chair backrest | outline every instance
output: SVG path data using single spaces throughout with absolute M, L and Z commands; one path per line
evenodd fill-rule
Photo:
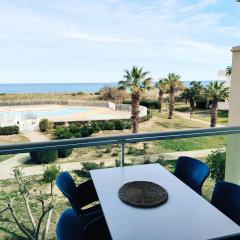
M 77 197 L 77 190 L 76 185 L 73 179 L 69 173 L 67 172 L 62 172 L 58 177 L 56 181 L 56 184 L 60 190 L 68 199 L 73 209 L 79 214 L 79 209 Z
M 240 186 L 232 183 L 226 182 L 217 182 L 215 186 L 211 202 L 214 206 L 231 219 L 240 226 Z
M 180 156 L 177 162 L 176 167 L 174 174 L 177 177 L 195 191 L 200 194 L 202 193 L 201 189 L 203 184 L 205 180 L 209 175 L 210 173 L 209 167 L 204 163 L 199 160 L 189 157 L 182 156 L 181 158 Z
M 70 209 L 67 209 L 63 212 L 58 221 L 56 229 L 57 240 L 85 240 L 86 238 L 84 231 L 84 226 L 80 218 L 73 209 L 69 208 Z

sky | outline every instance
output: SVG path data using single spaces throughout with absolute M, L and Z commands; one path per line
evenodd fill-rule
M 49 83 L 116 82 L 121 80 L 125 69 L 129 69 L 134 65 L 141 67 L 150 72 L 152 77 L 156 80 L 165 77 L 170 71 L 181 75 L 183 81 L 196 80 L 211 80 L 218 79 L 217 72 L 231 64 L 231 48 L 240 44 L 240 3 L 236 3 L 235 0 L 0 0 L 0 83 Z

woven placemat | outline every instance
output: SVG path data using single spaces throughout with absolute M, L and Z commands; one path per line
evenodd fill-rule
M 118 194 L 120 199 L 124 202 L 128 204 L 136 207 L 145 208 L 149 208 L 158 206 L 166 202 L 168 198 L 168 194 L 166 190 L 164 188 L 157 184 L 152 182 L 146 181 L 132 181 L 134 182 L 129 182 L 125 184 L 119 189 Z

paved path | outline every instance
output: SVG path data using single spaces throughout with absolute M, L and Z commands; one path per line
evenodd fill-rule
M 0 162 L 0 179 L 5 179 L 11 177 L 12 171 L 13 168 L 18 166 L 29 160 L 29 153 L 20 153 L 22 154 L 18 154 L 4 161 Z M 30 142 L 34 142 L 47 141 L 49 140 L 46 136 L 39 132 L 33 132 L 24 134 L 30 141 Z
M 207 149 L 203 150 L 187 151 L 169 153 L 155 154 L 150 155 L 151 162 L 152 161 L 156 161 L 159 157 L 159 156 L 163 157 L 164 160 L 172 160 L 176 159 L 180 156 L 187 156 L 196 158 L 200 158 L 208 156 L 212 151 L 217 150 L 215 149 Z M 25 176 L 39 175 L 44 173 L 44 166 L 42 165 L 34 165 L 32 166 L 27 166 L 23 168 L 22 169 L 23 172 Z M 80 170 L 82 168 L 82 164 L 79 162 L 71 162 L 67 163 L 63 163 L 59 164 L 61 166 L 61 170 L 64 171 Z M 0 180 L 3 179 L 13 178 L 11 169 L 16 166 L 11 166 L 7 168 L 7 171 L 2 172 L 3 170 L 0 165 Z M 115 159 L 114 157 L 106 159 L 101 159 L 93 162 L 99 163 L 102 161 L 104 162 L 105 166 L 114 166 L 115 164 Z M 136 163 L 143 163 L 144 159 L 143 160 L 144 156 L 126 156 L 126 162 L 130 162 L 132 159 Z M 22 163 L 24 162 L 23 160 Z
M 184 112 L 174 111 L 174 114 L 184 119 L 189 120 L 190 120 L 190 113 L 188 112 Z M 199 119 L 192 117 L 191 116 L 191 121 L 197 122 L 208 126 L 208 127 L 210 126 L 210 122 Z M 218 124 L 217 123 L 216 127 L 224 127 L 224 125 Z

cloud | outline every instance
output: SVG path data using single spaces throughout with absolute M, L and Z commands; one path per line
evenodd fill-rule
M 75 40 L 83 41 L 87 42 L 91 42 L 107 44 L 140 44 L 144 43 L 144 40 L 136 38 L 123 37 L 119 37 L 101 36 L 97 36 L 92 34 L 76 32 L 67 32 L 62 35 L 63 37 Z
M 1 54 L 0 65 L 5 66 L 4 70 L 0 72 L 0 81 L 2 72 L 5 71 L 5 76 L 17 66 L 27 72 L 30 67 L 34 68 L 33 64 L 37 62 L 39 68 L 49 66 L 45 71 L 41 71 L 43 75 L 51 71 L 51 78 L 55 74 L 50 66 L 54 66 L 60 71 L 68 67 L 73 71 L 73 66 L 84 65 L 85 70 L 93 61 L 97 65 L 104 76 L 109 74 L 109 66 L 113 69 L 119 69 L 129 64 L 139 64 L 148 66 L 149 70 L 154 66 L 164 66 L 166 71 L 171 71 L 176 67 L 173 63 L 179 66 L 186 64 L 186 68 L 191 69 L 198 65 L 202 68 L 210 65 L 214 68 L 213 72 L 217 72 L 219 66 L 223 66 L 229 62 L 231 57 L 230 49 L 239 39 L 239 13 L 233 8 L 223 0 L 109 0 L 93 0 L 89 1 L 69 0 L 33 1 L 29 0 L 21 1 L 12 1 L 2 0 L 0 4 L 0 50 Z M 75 70 L 80 80 L 83 73 L 77 66 Z M 61 70 L 57 66 L 64 66 Z M 195 74 L 201 76 L 202 72 Z M 27 64 L 22 66 L 25 60 Z M 88 75 L 90 71 L 83 76 Z

